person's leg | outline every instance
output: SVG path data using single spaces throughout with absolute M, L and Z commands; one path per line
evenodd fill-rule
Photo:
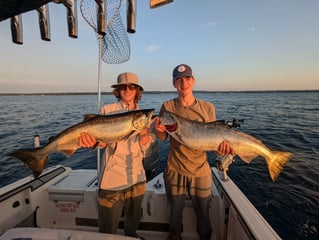
M 101 190 L 99 192 L 99 207 L 98 212 L 99 216 L 98 218 L 99 232 L 104 233 L 109 233 L 116 234 L 117 232 L 118 227 L 121 215 L 123 210 L 124 204 L 122 197 L 123 194 L 121 192 L 117 192 Z
M 173 233 L 181 234 L 182 232 L 182 227 L 183 211 L 185 203 L 185 194 L 183 195 L 177 196 L 173 195 L 170 202 L 170 209 L 171 207 L 170 214 L 170 232 L 175 232 Z
M 193 206 L 196 214 L 196 220 L 197 220 L 196 224 L 197 228 L 197 232 L 200 237 L 201 240 L 209 240 L 212 232 L 210 221 L 209 210 L 210 205 L 211 197 L 203 198 L 196 197 L 192 197 Z
M 186 193 L 186 181 L 185 177 L 175 172 L 169 171 L 171 172 L 165 172 L 164 178 L 165 180 L 165 186 L 168 199 L 170 206 L 170 225 L 169 229 L 171 234 L 169 235 L 168 239 L 179 239 L 182 232 L 182 225 L 183 211 L 185 203 Z
M 138 236 L 136 232 L 142 215 L 142 209 L 141 207 L 143 199 L 146 189 L 146 183 L 138 183 L 130 188 L 127 192 L 126 195 L 125 206 L 124 210 L 125 214 L 124 228 L 124 232 L 126 236 L 138 237 Z
M 196 224 L 197 228 L 197 232 L 199 235 L 201 240 L 209 240 L 211 236 L 211 232 L 212 232 L 209 212 L 211 197 L 212 176 L 208 175 L 210 176 L 191 178 L 190 183 L 189 193 L 191 196 L 194 209 L 195 210 L 197 223 Z

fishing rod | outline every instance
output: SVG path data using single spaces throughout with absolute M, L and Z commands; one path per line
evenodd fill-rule
M 243 122 L 244 124 L 244 119 L 238 119 L 234 117 L 232 120 L 217 120 L 217 122 L 220 122 L 229 126 L 229 127 L 236 128 L 240 127 Z

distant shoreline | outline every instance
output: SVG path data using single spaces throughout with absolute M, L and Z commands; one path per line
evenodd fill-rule
M 97 92 L 55 92 L 53 93 L 0 93 L 0 96 L 52 96 L 71 95 L 97 95 Z M 271 93 L 271 92 L 275 93 L 296 92 L 319 92 L 319 88 L 318 90 L 252 90 L 232 91 L 205 91 L 197 90 L 199 91 L 194 91 L 194 93 Z M 161 94 L 172 93 L 176 93 L 176 91 L 144 91 L 144 93 L 151 94 Z M 110 95 L 113 93 L 109 92 L 101 92 L 101 95 Z

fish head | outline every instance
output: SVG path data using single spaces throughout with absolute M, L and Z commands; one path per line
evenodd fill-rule
M 176 132 L 178 127 L 177 119 L 175 114 L 171 112 L 165 110 L 162 116 L 160 116 L 160 121 L 162 125 L 165 125 L 167 131 L 170 133 Z
M 133 118 L 133 126 L 135 130 L 139 132 L 140 131 L 150 126 L 154 120 L 152 118 L 154 111 L 154 109 L 143 109 L 135 112 L 135 114 Z

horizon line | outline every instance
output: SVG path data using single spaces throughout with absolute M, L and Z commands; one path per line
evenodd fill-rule
M 217 90 L 213 91 L 203 90 L 193 90 L 194 93 L 252 93 L 273 92 L 319 92 L 319 89 L 312 89 L 308 90 Z M 95 95 L 98 93 L 96 92 L 43 92 L 25 93 L 21 92 L 23 93 L 0 93 L 0 96 L 12 96 L 31 95 Z M 143 93 L 155 94 L 162 93 L 176 93 L 176 91 L 143 91 Z M 113 93 L 111 92 L 103 91 L 102 90 L 101 95 L 110 95 Z

